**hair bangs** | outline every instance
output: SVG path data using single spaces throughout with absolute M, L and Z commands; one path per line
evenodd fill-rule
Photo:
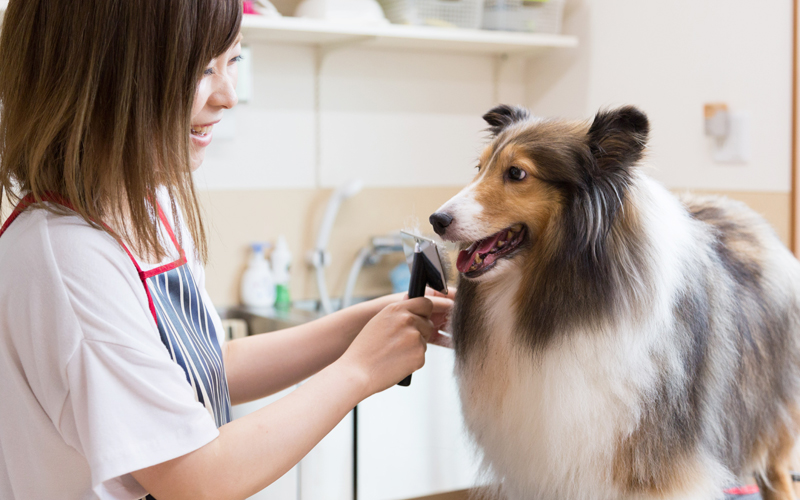
M 197 36 L 196 41 L 200 46 L 200 53 L 209 60 L 218 57 L 230 48 L 237 40 L 240 32 L 243 13 L 243 8 L 240 0 L 207 0 L 198 3 L 197 18 L 195 24 Z

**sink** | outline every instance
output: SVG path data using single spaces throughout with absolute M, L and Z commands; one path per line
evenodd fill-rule
M 217 309 L 220 316 L 224 323 L 228 320 L 241 320 L 247 324 L 247 335 L 252 335 L 271 332 L 297 326 L 320 318 L 325 315 L 318 300 L 295 300 L 289 310 L 280 310 L 273 307 L 266 307 L 260 308 L 243 306 L 221 307 Z M 353 299 L 353 305 L 372 299 L 377 297 L 358 297 Z M 339 309 L 342 299 L 331 299 L 335 311 Z
M 248 326 L 248 335 L 252 335 L 276 331 L 300 325 L 317 319 L 323 315 L 315 311 L 299 307 L 293 307 L 287 310 L 279 310 L 271 307 L 267 308 L 257 308 L 241 306 L 226 308 L 220 308 L 218 311 L 222 320 L 243 320 Z

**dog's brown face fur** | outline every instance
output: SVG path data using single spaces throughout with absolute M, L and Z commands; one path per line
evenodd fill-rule
M 482 213 L 478 218 L 491 234 L 519 223 L 523 224 L 528 232 L 528 243 L 520 251 L 531 251 L 531 242 L 544 232 L 549 222 L 560 209 L 564 196 L 552 185 L 542 180 L 542 175 L 535 160 L 526 148 L 512 137 L 508 141 L 488 146 L 481 156 L 478 174 L 475 179 L 475 201 L 483 207 Z
M 499 106 L 483 116 L 495 137 L 480 157 L 479 173 L 470 185 L 440 208 L 431 218 L 437 232 L 446 240 L 460 242 L 462 249 L 458 261 L 462 289 L 472 281 L 494 280 L 511 272 L 524 276 L 526 295 L 520 298 L 520 330 L 536 332 L 528 341 L 535 348 L 543 346 L 555 330 L 575 323 L 600 320 L 624 303 L 618 293 L 634 289 L 626 281 L 647 281 L 623 274 L 611 264 L 610 255 L 636 247 L 637 231 L 626 231 L 630 236 L 610 238 L 613 229 L 632 224 L 624 208 L 634 166 L 642 157 L 649 127 L 646 116 L 637 109 L 629 107 L 598 113 L 592 123 L 557 120 L 532 120 L 524 109 Z M 575 290 L 586 290 L 587 298 L 580 312 L 573 308 Z
M 533 120 L 522 109 L 499 106 L 484 116 L 494 134 L 494 139 L 481 155 L 478 173 L 472 184 L 442 207 L 432 218 L 436 230 L 445 239 L 462 243 L 465 249 L 475 242 L 468 255 L 461 255 L 459 270 L 467 278 L 476 278 L 490 272 L 498 262 L 524 252 L 536 251 L 551 254 L 563 246 L 596 254 L 603 251 L 604 238 L 623 203 L 632 165 L 641 158 L 648 130 L 647 118 L 634 107 L 599 113 L 591 125 L 584 122 Z M 519 247 L 498 257 L 491 256 L 494 252 L 482 252 L 496 239 L 495 234 L 520 225 L 524 226 L 524 234 L 511 243 Z

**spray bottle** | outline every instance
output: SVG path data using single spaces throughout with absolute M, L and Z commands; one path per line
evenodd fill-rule
M 289 309 L 291 305 L 290 287 L 290 268 L 292 260 L 292 256 L 287 242 L 285 236 L 281 235 L 278 239 L 275 248 L 272 253 L 272 258 L 274 274 L 274 278 L 276 286 L 276 293 L 275 308 L 283 310 Z
M 268 243 L 257 242 L 251 244 L 251 253 L 247 268 L 242 278 L 241 285 L 241 300 L 244 305 L 250 307 L 270 307 L 274 304 L 276 299 L 275 292 L 275 284 L 269 263 L 265 256 L 265 250 L 269 247 Z

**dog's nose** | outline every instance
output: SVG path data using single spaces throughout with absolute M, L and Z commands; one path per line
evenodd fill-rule
M 445 232 L 447 227 L 452 223 L 453 217 L 445 213 L 435 213 L 430 216 L 429 221 L 433 227 L 435 232 L 440 236 L 443 236 Z

